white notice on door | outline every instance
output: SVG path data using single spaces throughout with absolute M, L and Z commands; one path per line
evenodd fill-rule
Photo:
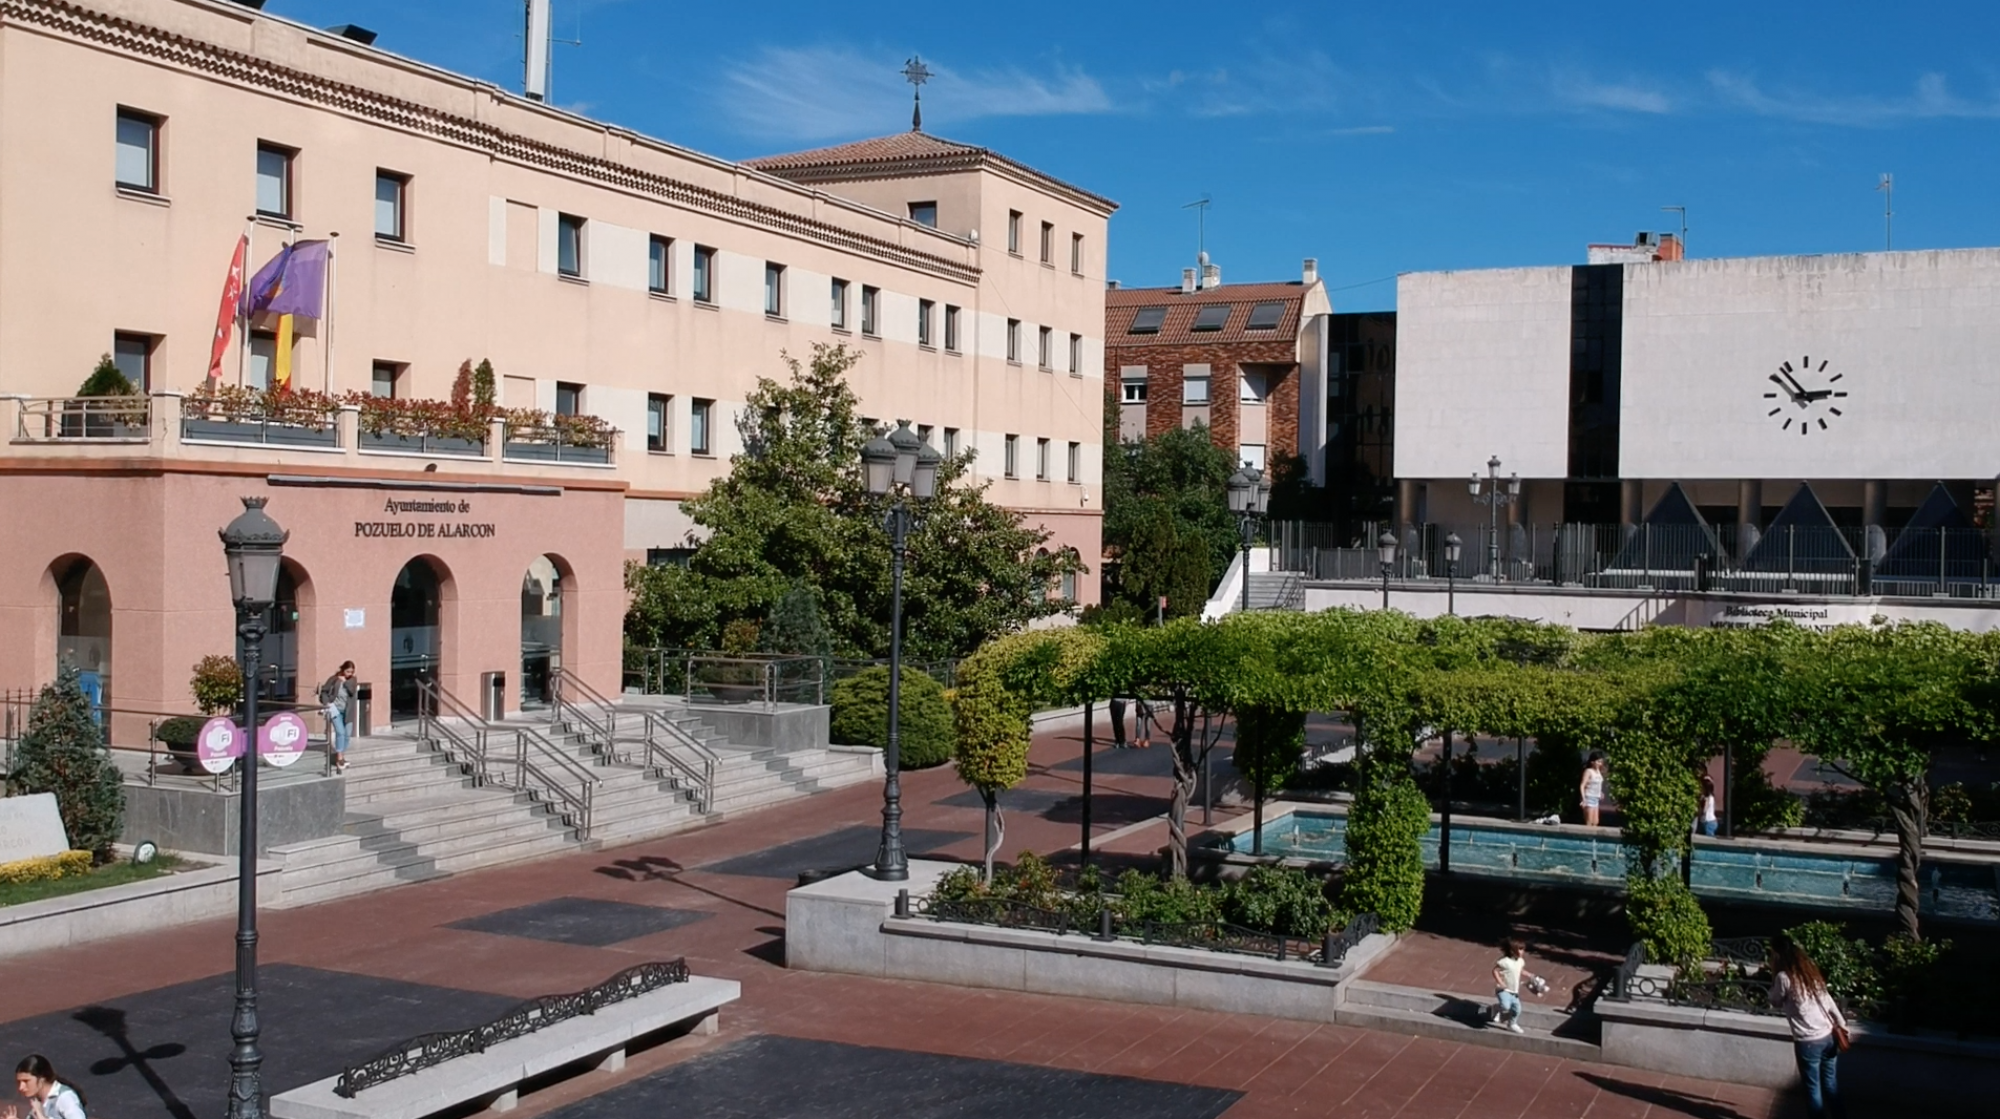
M 346 608 L 344 612 L 344 623 L 346 629 L 360 629 L 365 627 L 365 608 Z

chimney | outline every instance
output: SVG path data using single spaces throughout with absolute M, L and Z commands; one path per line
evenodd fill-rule
M 342 24 L 328 28 L 328 32 L 365 46 L 374 44 L 378 34 L 372 30 L 353 24 Z
M 1659 238 L 1660 242 L 1656 251 L 1655 258 L 1658 262 L 1679 261 L 1684 259 L 1684 247 L 1678 235 L 1673 233 L 1662 233 Z
M 1310 286 L 1318 282 L 1317 263 L 1316 258 L 1305 258 L 1303 262 L 1302 280 L 1305 285 Z
M 1201 288 L 1206 289 L 1215 288 L 1221 286 L 1220 270 L 1219 265 L 1207 264 L 1203 269 Z
M 1195 268 L 1187 268 L 1183 270 L 1181 288 L 1182 294 L 1189 294 L 1197 290 L 1197 273 Z
M 1120 286 L 1120 282 L 1115 279 L 1107 280 L 1107 290 L 1117 291 Z
M 544 101 L 547 97 L 549 52 L 551 45 L 551 0 L 527 0 L 526 13 L 524 94 L 533 101 Z

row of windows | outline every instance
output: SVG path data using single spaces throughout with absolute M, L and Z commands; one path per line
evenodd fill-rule
M 656 453 L 672 453 L 675 449 L 672 415 L 674 397 L 669 394 L 649 394 L 647 402 L 647 450 Z M 712 434 L 715 402 L 711 399 L 691 398 L 686 442 L 688 453 L 698 456 L 712 455 Z
M 1005 434 L 1003 448 L 1003 474 L 1007 479 L 1020 478 L 1020 435 Z M 1041 481 L 1048 481 L 1052 479 L 1051 468 L 1052 442 L 1049 438 L 1036 438 L 1035 479 Z M 1073 484 L 1081 482 L 1081 443 L 1068 442 L 1066 453 L 1066 481 Z
M 1043 220 L 1040 224 L 1039 247 L 1039 262 L 1046 266 L 1055 267 L 1056 231 L 1054 224 Z M 1022 255 L 1024 216 L 1021 211 L 1009 211 L 1007 230 L 1007 252 L 1017 257 Z M 1082 233 L 1072 233 L 1070 241 L 1069 269 L 1075 275 L 1083 275 L 1084 237 Z M 932 219 L 928 224 L 935 224 L 935 204 L 929 204 L 932 209 Z M 912 204 L 912 216 L 915 220 L 916 204 Z
M 1054 333 L 1052 328 L 1043 326 L 1038 328 L 1038 367 L 1044 371 L 1054 371 Z M 1022 361 L 1021 340 L 1021 320 L 1008 318 L 1006 325 L 1006 361 L 1019 365 Z M 1068 335 L 1068 373 L 1081 376 L 1083 364 L 1083 335 L 1072 333 Z
M 119 189 L 151 195 L 163 195 L 163 140 L 166 128 L 166 117 L 122 106 L 116 112 L 114 182 Z M 299 149 L 261 140 L 256 146 L 254 180 L 255 212 L 260 216 L 290 223 L 296 218 L 296 173 Z M 411 176 L 387 169 L 377 169 L 374 190 L 374 232 L 378 240 L 401 243 L 408 240 L 408 210 Z
M 1246 331 L 1274 331 L 1280 324 L 1284 315 L 1285 303 L 1280 300 L 1255 304 L 1251 307 L 1244 327 Z M 1235 306 L 1231 304 L 1211 304 L 1200 308 L 1189 330 L 1193 332 L 1219 332 L 1227 326 Z M 1152 335 L 1160 332 L 1169 308 L 1165 306 L 1146 306 L 1136 311 L 1127 335 Z
M 1239 375 L 1239 403 L 1265 404 L 1271 384 L 1263 371 L 1244 370 Z M 1121 374 L 1121 402 L 1125 404 L 1144 404 L 1148 398 L 1148 376 L 1144 367 L 1131 367 Z M 1182 382 L 1182 404 L 1187 405 L 1206 405 L 1210 403 L 1210 376 L 1205 373 L 1189 373 L 1184 371 Z

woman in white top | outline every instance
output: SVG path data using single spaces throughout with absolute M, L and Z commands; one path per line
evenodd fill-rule
M 1840 1047 L 1836 1032 L 1844 1036 L 1847 1027 L 1843 1015 L 1827 989 L 1824 978 L 1808 954 L 1782 932 L 1772 939 L 1772 969 L 1774 977 L 1769 993 L 1771 1008 L 1785 1012 L 1793 1038 L 1796 1062 L 1806 1088 L 1809 1119 L 1845 1119 L 1845 1109 L 1838 1092 L 1837 1065 Z
M 71 1086 L 60 1081 L 50 1061 L 43 1055 L 31 1054 L 17 1065 L 16 1082 L 18 1093 L 29 1101 L 29 1119 L 86 1119 L 84 1098 Z M 10 1103 L 1 1115 L 6 1119 L 21 1119 L 16 1106 Z
M 1715 837 L 1718 829 L 1716 801 L 1716 788 L 1712 777 L 1704 773 L 1701 778 L 1701 795 L 1698 825 L 1702 834 L 1709 837 Z
M 1595 827 L 1599 825 L 1599 814 L 1604 790 L 1606 763 L 1605 755 L 1601 752 L 1593 751 L 1584 770 L 1580 784 L 1580 802 L 1584 813 L 1586 826 Z

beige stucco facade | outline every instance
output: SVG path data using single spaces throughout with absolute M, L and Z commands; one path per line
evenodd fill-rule
M 82 558 L 99 568 L 114 612 L 110 676 L 119 706 L 184 709 L 188 666 L 201 654 L 229 651 L 231 623 L 215 531 L 235 514 L 237 495 L 263 494 L 288 529 L 300 585 L 296 672 L 310 683 L 351 657 L 367 679 L 388 679 L 390 585 L 419 556 L 439 577 L 440 679 L 467 696 L 482 671 L 518 671 L 523 571 L 543 556 L 561 573 L 563 665 L 606 692 L 617 688 L 622 562 L 684 543 L 690 526 L 677 505 L 723 471 L 738 449 L 734 418 L 759 376 L 782 376 L 781 357 L 840 340 L 863 352 L 851 380 L 867 416 L 912 421 L 972 452 L 995 501 L 1022 511 L 1088 560 L 1099 553 L 1104 246 L 1110 203 L 1000 158 L 962 160 L 950 172 L 859 169 L 849 181 L 802 184 L 549 108 L 487 85 L 220 0 L 19 0 L 0 10 L 0 394 L 0 498 L 16 516 L 0 552 L 0 687 L 32 687 L 55 667 L 61 578 Z M 252 272 L 290 239 L 330 239 L 335 247 L 327 317 L 303 322 L 292 360 L 295 386 L 337 393 L 369 391 L 377 365 L 395 367 L 397 396 L 446 398 L 461 362 L 491 360 L 505 406 L 555 408 L 559 383 L 580 389 L 577 410 L 602 417 L 620 431 L 606 462 L 519 461 L 498 428 L 484 452 L 424 455 L 362 445 L 349 409 L 325 443 L 299 447 L 211 437 L 181 425 L 181 398 L 204 384 L 217 305 L 232 248 L 247 231 Z M 148 413 L 114 432 L 61 423 L 62 405 L 119 335 L 146 340 Z M 363 533 L 389 503 L 451 496 L 492 534 L 426 541 Z M 151 187 L 121 186 L 116 133 L 121 110 L 155 122 Z M 288 217 L 255 217 L 259 145 L 290 151 Z M 383 172 L 401 179 L 400 238 L 376 236 L 376 188 Z M 708 298 L 696 299 L 696 250 L 712 252 Z M 911 201 L 938 202 L 936 229 L 907 219 Z M 253 365 L 233 344 L 222 379 L 235 384 Z M 766 313 L 766 266 L 781 267 L 777 314 Z M 880 293 L 873 333 L 861 330 L 863 288 Z M 1008 213 L 1023 214 L 1022 253 L 1006 251 Z M 651 266 L 657 238 L 669 239 L 664 292 Z M 834 281 L 847 281 L 846 328 L 834 325 Z M 918 341 L 919 301 L 935 305 L 930 344 Z M 945 307 L 961 309 L 955 349 L 942 336 Z M 1038 259 L 1041 223 L 1052 225 L 1056 260 Z M 707 447 L 696 446 L 696 408 L 708 404 Z M 1056 341 L 1046 370 L 1036 350 L 1043 328 Z M 565 226 L 575 230 L 576 268 L 565 269 Z M 1008 361 L 1008 321 L 1018 323 L 1019 362 Z M 1047 477 L 1037 477 L 1039 441 L 1049 441 Z M 1007 437 L 1016 439 L 1015 477 L 1005 473 Z M 666 423 L 648 446 L 654 409 Z

